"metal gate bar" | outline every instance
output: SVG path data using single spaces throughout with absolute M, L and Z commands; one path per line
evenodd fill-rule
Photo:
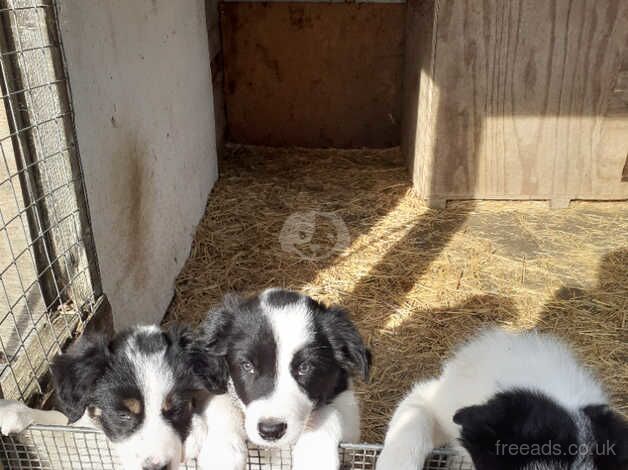
M 104 434 L 94 429 L 62 426 L 33 426 L 19 436 L 0 438 L 0 460 L 8 470 L 117 470 L 121 467 Z M 376 460 L 383 446 L 364 444 L 342 444 L 339 449 L 341 470 L 375 470 Z M 247 470 L 291 470 L 291 455 L 289 449 L 273 450 L 249 446 Z M 473 470 L 473 466 L 467 459 L 451 449 L 436 449 L 425 464 L 424 470 Z M 198 466 L 194 462 L 180 465 L 182 470 L 196 470 Z

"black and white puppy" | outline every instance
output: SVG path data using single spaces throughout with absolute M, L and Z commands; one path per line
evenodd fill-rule
M 246 460 L 246 440 L 260 446 L 276 448 L 292 446 L 293 470 L 337 470 L 339 466 L 338 448 L 339 442 L 356 442 L 359 438 L 359 406 L 352 387 L 352 378 L 355 374 L 367 379 L 370 365 L 370 354 L 357 330 L 344 310 L 336 307 L 329 308 L 302 294 L 280 289 L 269 289 L 251 298 L 227 297 L 221 307 L 209 313 L 204 326 L 209 350 L 226 358 L 230 375 L 230 393 L 208 404 L 207 419 L 220 424 L 209 430 L 207 450 L 213 455 L 216 470 L 242 470 Z
M 112 444 L 124 468 L 131 470 L 173 470 L 179 468 L 180 462 L 196 457 L 205 441 L 207 429 L 204 412 L 206 405 L 212 394 L 226 392 L 227 375 L 224 359 L 215 357 L 205 350 L 192 332 L 182 327 L 175 327 L 165 332 L 156 326 L 142 326 L 129 329 L 114 336 L 112 340 L 100 335 L 84 336 L 65 353 L 57 357 L 52 364 L 52 375 L 59 407 L 62 412 L 34 410 L 19 402 L 7 401 L 0 402 L 0 426 L 3 434 L 20 432 L 30 424 L 52 424 L 96 427 L 102 430 Z
M 470 455 L 477 470 L 628 470 L 628 423 L 609 407 L 607 397 L 594 377 L 580 365 L 568 347 L 555 337 L 532 332 L 518 335 L 493 328 L 485 332 L 461 347 L 451 360 L 446 362 L 439 378 L 418 383 L 395 411 L 386 436 L 384 449 L 377 464 L 377 470 L 415 470 L 423 467 L 424 460 L 434 447 L 459 441 Z

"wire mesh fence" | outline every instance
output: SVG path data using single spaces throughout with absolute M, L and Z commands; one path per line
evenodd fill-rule
M 33 426 L 19 436 L 4 437 L 0 438 L 0 461 L 7 469 L 28 470 L 117 470 L 121 467 L 104 434 L 92 429 L 55 426 Z M 341 470 L 374 470 L 381 446 L 364 444 L 343 444 L 339 449 L 341 465 Z M 288 449 L 272 450 L 249 446 L 247 470 L 291 470 L 291 455 Z M 472 470 L 472 465 L 463 457 L 448 448 L 434 451 L 424 466 L 424 470 Z M 197 465 L 193 462 L 180 465 L 180 470 L 197 470 Z
M 0 0 L 0 85 L 2 96 L 0 111 L 0 390 L 4 398 L 40 402 L 46 397 L 49 362 L 71 337 L 83 328 L 98 300 L 97 267 L 90 233 L 86 200 L 76 143 L 67 77 L 63 65 L 63 54 L 52 0 Z

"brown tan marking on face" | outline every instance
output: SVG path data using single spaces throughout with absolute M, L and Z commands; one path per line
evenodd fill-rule
M 131 398 L 126 399 L 122 400 L 123 405 L 132 413 L 136 415 L 139 415 L 142 411 L 142 406 L 141 402 L 137 399 Z

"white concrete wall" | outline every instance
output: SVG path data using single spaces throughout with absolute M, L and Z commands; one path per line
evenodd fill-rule
M 204 0 L 59 0 L 59 18 L 72 88 L 78 138 L 88 194 L 92 223 L 104 290 L 112 306 L 116 329 L 137 322 L 155 322 L 161 319 L 173 295 L 174 281 L 188 255 L 195 227 L 203 213 L 208 194 L 217 176 L 216 150 L 209 59 Z

